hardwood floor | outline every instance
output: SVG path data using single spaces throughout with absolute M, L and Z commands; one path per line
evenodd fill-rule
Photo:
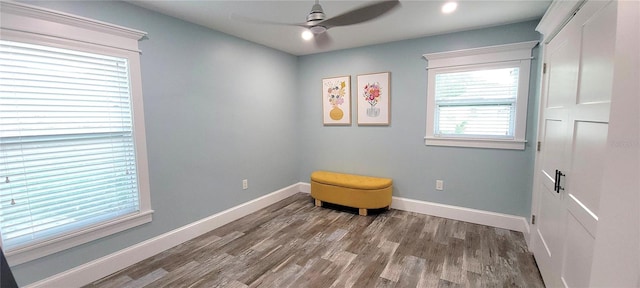
M 393 210 L 361 217 L 356 213 L 316 207 L 308 194 L 300 193 L 231 223 L 135 264 L 84 287 L 478 287 L 545 287 L 532 255 L 528 251 L 522 233 L 513 231 L 403 211 Z

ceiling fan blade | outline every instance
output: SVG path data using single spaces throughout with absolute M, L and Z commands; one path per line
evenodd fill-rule
M 382 1 L 367 5 L 342 14 L 323 21 L 318 24 L 329 28 L 339 26 L 343 26 L 357 24 L 372 20 L 396 8 L 400 4 L 399 0 L 392 0 L 388 1 Z
M 323 32 L 325 33 L 315 34 L 314 37 L 314 43 L 317 48 L 325 48 L 330 46 L 333 41 L 332 40 L 332 39 L 327 32 Z
M 289 26 L 308 27 L 306 23 L 286 23 L 257 19 L 245 16 L 239 15 L 235 13 L 230 13 L 229 16 L 229 20 L 242 22 L 261 25 L 272 25 Z

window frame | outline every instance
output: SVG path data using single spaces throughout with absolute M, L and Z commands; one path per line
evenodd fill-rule
M 524 150 L 526 142 L 525 138 L 531 62 L 531 49 L 537 45 L 538 41 L 524 42 L 452 51 L 426 54 L 422 56 L 428 60 L 427 91 L 427 108 L 425 146 L 444 146 L 503 149 Z M 516 98 L 514 134 L 513 139 L 506 139 L 502 137 L 467 135 L 456 136 L 435 134 L 436 111 L 435 90 L 435 74 L 495 69 L 508 67 L 519 67 L 518 94 Z
M 146 32 L 131 29 L 69 14 L 25 4 L 13 2 L 0 2 L 1 21 L 0 38 L 4 40 L 34 44 L 125 58 L 129 61 L 130 90 L 133 124 L 133 131 L 138 181 L 139 205 L 140 210 L 136 213 L 126 215 L 113 219 L 45 241 L 26 246 L 4 251 L 9 263 L 13 265 L 17 265 L 135 227 L 152 221 L 152 215 L 146 145 L 140 62 L 140 52 L 137 42 L 146 36 Z

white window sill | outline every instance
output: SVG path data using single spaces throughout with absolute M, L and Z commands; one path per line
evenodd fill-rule
M 153 210 L 149 210 L 130 215 L 108 222 L 94 226 L 72 233 L 32 245 L 7 251 L 5 253 L 9 265 L 14 266 L 73 247 L 110 235 L 147 223 L 151 222 Z
M 433 137 L 425 137 L 425 145 L 430 146 L 440 146 L 459 147 L 480 148 L 497 149 L 520 150 L 524 150 L 525 148 L 526 140 L 511 140 L 489 139 L 467 138 L 455 138 Z

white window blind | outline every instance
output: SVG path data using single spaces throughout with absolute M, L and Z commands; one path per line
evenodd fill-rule
M 462 137 L 466 136 L 513 139 L 515 126 L 519 71 L 518 67 L 511 68 L 488 69 L 448 73 L 439 73 L 435 75 L 435 116 L 434 135 L 445 136 L 457 136 Z
M 526 142 L 526 124 L 532 49 L 537 45 L 537 41 L 515 43 L 425 54 L 423 56 L 428 60 L 427 89 L 427 111 L 425 144 L 431 146 L 441 146 L 524 150 Z
M 139 211 L 138 187 L 127 59 L 37 45 L 6 41 L 0 41 L 0 228 L 4 250 L 31 245 Z

